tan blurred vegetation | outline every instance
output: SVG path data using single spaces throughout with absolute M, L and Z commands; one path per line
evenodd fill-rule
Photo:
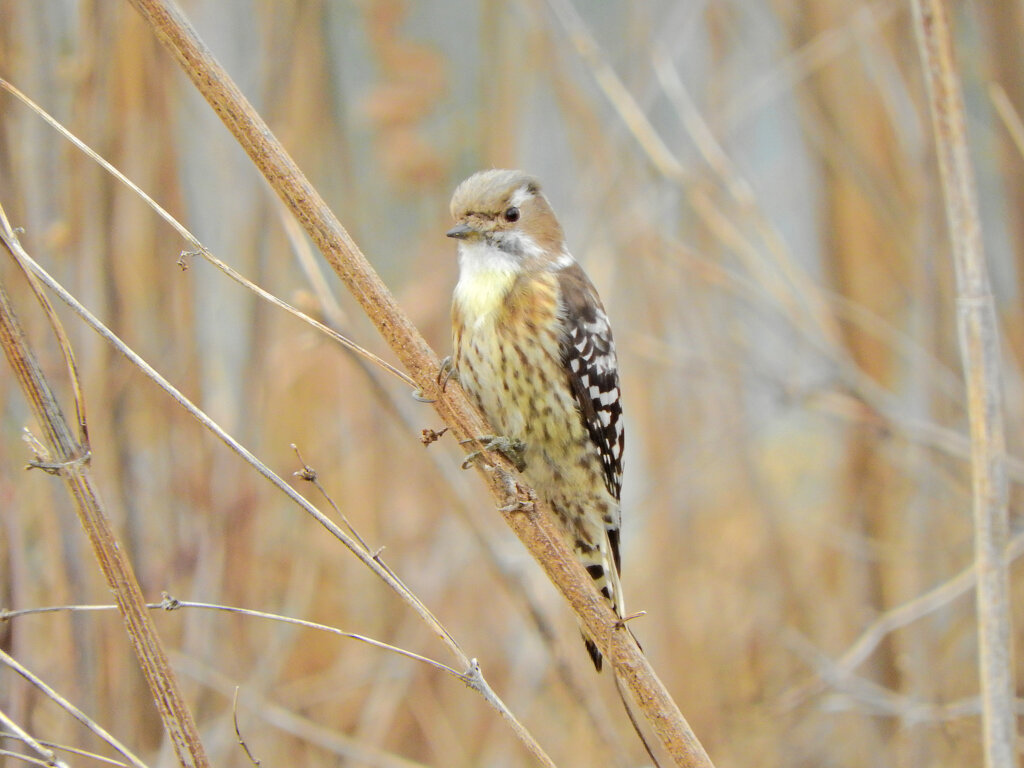
M 459 180 L 482 166 L 521 166 L 542 178 L 576 255 L 600 287 L 617 332 L 628 423 L 623 577 L 637 637 L 718 766 L 961 766 L 979 763 L 974 603 L 967 593 L 888 635 L 852 670 L 838 662 L 873 621 L 971 565 L 970 477 L 952 269 L 920 67 L 906 3 L 845 1 L 577 3 L 575 21 L 564 2 L 210 2 L 183 2 L 196 28 L 302 166 L 441 355 L 448 351 L 448 304 L 457 266 L 446 231 L 448 195 Z M 418 431 L 439 426 L 432 410 L 301 323 L 262 303 L 202 261 L 176 266 L 183 242 L 145 206 L 5 93 L 0 96 L 0 200 L 32 255 L 142 355 L 281 475 L 299 468 L 289 443 L 297 444 L 347 518 L 438 615 L 560 767 L 645 764 L 607 676 L 594 676 L 571 617 L 445 440 L 424 449 Z M 404 606 L 334 540 L 257 477 L 70 314 L 63 314 L 84 377 L 95 474 L 146 594 L 241 606 L 324 622 L 433 657 L 442 650 Z M 0 0 L 0 76 L 12 81 L 157 199 L 218 256 L 284 299 L 322 313 L 266 185 L 126 3 Z M 347 640 L 241 616 L 185 610 L 156 616 L 215 765 L 248 765 L 232 730 L 231 696 L 240 685 L 239 725 L 262 765 L 528 766 L 528 754 L 479 698 L 436 669 Z M 1008 3 L 952 4 L 988 253 L 1002 325 L 1009 453 L 1021 455 L 1023 341 L 1020 283 L 1024 163 L 1010 108 L 1024 109 L 1023 7 Z M 0 608 L 107 603 L 110 599 L 62 487 L 41 472 L 26 472 L 22 427 L 33 428 L 21 391 L 0 371 Z M 0 645 L 154 765 L 170 765 L 159 724 L 116 613 L 43 613 L 0 624 Z M 41 738 L 103 751 L 96 741 L 8 670 L 0 670 L 0 708 Z M 6 258 L 0 272 L 48 372 L 67 387 L 58 349 L 22 279 Z M 378 353 L 384 347 L 340 290 L 345 332 Z M 1013 459 L 1011 507 L 1013 526 L 1024 465 Z M 587 29 L 599 48 L 576 48 Z M 374 753 L 346 758 L 352 743 Z

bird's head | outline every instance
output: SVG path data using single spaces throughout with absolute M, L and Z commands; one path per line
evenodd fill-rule
M 460 251 L 463 255 L 475 252 L 482 246 L 485 252 L 495 248 L 504 256 L 525 265 L 532 262 L 558 260 L 565 251 L 562 230 L 536 179 L 521 171 L 507 170 L 489 170 L 476 173 L 458 186 L 451 201 L 451 212 L 457 223 L 446 235 L 461 240 Z

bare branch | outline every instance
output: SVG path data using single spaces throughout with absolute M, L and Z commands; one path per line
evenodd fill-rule
M 308 513 L 341 542 L 405 601 L 449 649 L 465 671 L 458 676 L 465 682 L 468 676 L 480 675 L 475 660 L 470 659 L 447 629 L 424 604 L 379 557 L 379 552 L 371 552 L 358 540 L 346 533 L 189 400 L 150 365 L 107 328 L 44 270 L 15 241 L 11 251 L 22 267 L 55 293 L 98 333 L 174 399 L 181 406 L 272 484 Z M 555 765 L 536 741 L 516 719 L 501 699 L 489 687 L 477 689 L 490 694 L 484 698 L 509 723 L 542 765 L 551 766 Z
M 912 0 L 918 43 L 928 90 L 958 291 L 958 331 L 968 397 L 968 413 L 971 430 L 979 650 L 985 765 L 989 768 L 1009 768 L 1016 765 L 1015 718 L 1013 706 L 1013 670 L 1007 553 L 1008 525 L 1008 489 L 1002 399 L 1002 380 L 998 326 L 984 255 L 973 168 L 968 147 L 962 94 L 959 84 L 948 17 L 942 0 Z
M 40 764 L 57 768 L 69 768 L 66 762 L 58 759 L 54 753 L 40 742 L 35 739 L 10 718 L 6 713 L 0 710 L 0 722 L 12 731 L 15 736 L 42 756 L 43 761 L 34 761 Z M 35 759 L 20 755 L 15 756 L 30 762 Z
M 146 609 L 139 585 L 94 488 L 86 456 L 88 449 L 76 440 L 45 377 L 28 345 L 5 290 L 0 284 L 0 344 L 44 434 L 44 442 L 53 460 L 54 469 L 63 479 L 104 576 L 115 597 L 129 637 L 165 727 L 181 763 L 188 766 L 206 766 L 208 762 L 196 727 L 168 662 L 159 636 Z M 0 239 L 19 264 L 18 253 L 21 249 L 14 232 L 0 208 Z
M 239 688 L 236 686 L 232 702 L 232 717 L 234 729 L 238 743 L 241 747 L 252 765 L 256 766 L 256 768 L 260 768 L 262 762 L 254 757 L 243 737 L 241 733 L 238 721 L 237 709 Z
M 128 768 L 128 763 L 101 755 L 84 749 L 54 742 L 38 739 L 37 743 L 51 749 L 84 757 L 96 762 L 121 768 Z M 14 738 L 20 740 L 20 737 L 12 733 L 0 730 L 0 738 Z M 13 754 L 3 750 L 0 754 L 11 755 Z M 111 609 L 116 609 L 116 606 L 111 606 Z
M 136 768 L 147 768 L 147 766 L 124 745 L 91 718 L 75 706 L 54 689 L 16 660 L 0 649 L 0 661 L 24 678 L 73 717 L 90 731 L 112 747 L 129 761 Z

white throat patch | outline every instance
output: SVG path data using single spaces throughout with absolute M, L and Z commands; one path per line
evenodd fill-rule
M 482 240 L 475 240 L 471 242 L 459 242 L 458 247 L 458 252 L 460 271 L 460 280 L 464 277 L 476 275 L 482 273 L 518 272 L 520 268 L 520 258 L 488 244 Z
M 519 258 L 480 241 L 469 243 L 460 243 L 458 248 L 460 269 L 459 278 L 454 293 L 454 301 L 475 327 L 490 320 L 501 307 L 521 268 Z

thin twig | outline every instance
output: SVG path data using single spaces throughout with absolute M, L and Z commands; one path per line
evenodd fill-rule
M 1024 158 L 1024 124 L 1019 113 L 1012 103 L 1004 88 L 999 83 L 990 83 L 989 88 L 989 95 L 996 109 L 1008 132 L 1019 155 Z
M 880 614 L 861 633 L 847 649 L 832 665 L 838 680 L 850 674 L 868 659 L 887 637 L 894 632 L 940 610 L 977 587 L 977 566 L 973 563 L 952 577 L 925 592 Z M 780 709 L 788 710 L 810 695 L 822 689 L 822 681 L 802 684 L 790 690 L 781 697 Z M 1024 554 L 1024 533 L 1019 533 L 1011 539 L 1007 549 L 1007 559 L 1012 562 Z
M 415 388 L 415 383 L 408 375 L 350 339 L 314 319 L 253 282 L 218 258 L 208 249 L 183 225 L 124 174 L 61 124 L 25 94 L 6 80 L 0 77 L 0 86 L 20 100 L 74 145 L 142 199 L 147 205 L 178 232 L 191 246 L 190 250 L 182 252 L 178 262 L 185 266 L 187 257 L 200 256 L 233 280 L 247 288 L 264 300 L 280 308 L 332 338 L 345 347 L 386 371 L 408 385 Z M 68 364 L 73 366 L 73 357 Z M 76 389 L 76 405 L 78 400 Z
M 291 447 L 302 466 L 300 470 L 293 472 L 293 476 L 308 482 L 319 491 L 321 495 L 328 503 L 338 517 L 345 525 L 364 550 L 371 552 L 371 548 L 340 509 L 333 499 L 320 482 L 318 473 L 314 468 L 307 464 L 298 447 L 292 442 Z
M 162 603 L 147 604 L 152 609 L 177 610 L 183 608 L 210 610 L 237 614 L 274 621 L 316 630 L 355 640 L 421 662 L 450 674 L 478 693 L 490 703 L 501 701 L 483 676 L 476 659 L 471 659 L 465 670 L 461 671 L 411 651 L 362 635 L 343 631 L 337 628 L 315 622 L 244 608 L 192 601 L 182 601 L 165 594 Z M 5 612 L 0 619 L 8 619 L 28 614 L 61 611 L 95 611 L 117 609 L 114 605 L 54 606 Z M 520 739 L 525 742 L 533 739 L 529 733 L 504 705 L 495 707 Z M 259 765 L 246 748 L 246 752 L 255 764 Z M 0 661 L 5 661 L 4 656 L 0 650 Z
M 44 681 L 5 652 L 0 648 L 0 662 L 6 665 L 25 679 L 72 716 L 76 720 L 126 758 L 130 764 L 138 768 L 148 767 L 124 745 L 87 715 L 62 696 Z M 116 609 L 117 605 L 110 608 Z
M 355 640 L 426 664 L 449 674 L 475 689 L 479 687 L 476 681 L 481 678 L 478 664 L 470 659 L 465 671 L 459 671 L 447 665 L 416 653 L 363 635 L 344 631 L 328 625 L 273 613 L 238 607 L 196 601 L 178 600 L 165 592 L 160 603 L 148 603 L 146 607 L 153 610 L 173 611 L 190 608 L 238 614 L 292 625 L 324 632 Z M 0 622 L 28 615 L 57 612 L 83 612 L 116 610 L 117 605 L 77 605 L 49 606 L 0 612 Z M 4 660 L 0 650 L 0 662 Z
M 26 763 L 43 766 L 46 768 L 52 768 L 53 764 L 38 758 L 18 753 L 5 749 L 0 749 L 0 757 L 8 757 L 15 758 Z
M 43 759 L 42 765 L 51 766 L 57 768 L 69 768 L 67 764 L 57 758 L 56 754 L 30 735 L 8 716 L 4 711 L 0 710 L 0 722 L 12 731 L 18 739 L 41 755 Z
M 239 703 L 266 723 L 300 740 L 304 744 L 327 751 L 353 763 L 371 768 L 428 768 L 421 763 L 401 757 L 360 742 L 344 733 L 323 726 L 284 708 L 272 700 L 255 695 L 248 688 L 239 698 Z M 236 684 L 214 668 L 209 667 L 194 657 L 175 652 L 172 657 L 176 667 L 185 675 L 228 698 L 233 696 Z
M 1006 545 L 1008 537 L 1008 488 L 1002 402 L 1002 381 L 997 318 L 985 260 L 973 169 L 968 146 L 962 94 L 957 73 L 949 21 L 943 0 L 911 0 L 921 59 L 926 78 L 958 292 L 958 333 L 968 396 L 968 414 L 971 431 L 979 658 L 983 725 L 983 748 L 986 768 L 1010 768 L 1016 765 L 1016 721 L 1013 705 L 1014 682 L 1009 601 L 1009 581 Z
M 101 755 L 84 749 L 41 739 L 36 740 L 42 745 L 51 749 L 80 756 L 85 757 L 91 760 L 120 768 L 128 768 L 128 763 Z M 0 730 L 0 739 L 7 739 L 14 738 L 20 740 L 20 738 L 14 734 Z
M 52 459 L 51 468 L 63 480 L 104 577 L 118 604 L 130 642 L 138 660 L 162 721 L 180 762 L 186 766 L 207 766 L 208 762 L 194 721 L 168 662 L 160 638 L 146 609 L 142 593 L 124 548 L 119 542 L 94 486 L 87 458 L 88 448 L 76 441 L 51 388 L 28 344 L 5 290 L 0 284 L 0 344 L 44 434 L 44 443 Z M 0 240 L 25 272 L 29 271 L 22 257 L 26 255 L 0 206 Z
M 362 635 L 343 631 L 328 625 L 267 612 L 231 606 L 192 601 L 182 601 L 165 594 L 162 603 L 152 606 L 169 610 L 177 610 L 181 608 L 203 609 L 237 614 L 279 622 L 316 630 L 355 640 L 423 663 L 446 672 L 465 682 L 468 672 L 461 672 L 449 666 L 408 650 Z M 472 666 L 472 659 L 466 669 Z
M 259 768 L 262 762 L 254 757 L 242 735 L 239 727 L 237 711 L 238 697 L 240 687 L 236 685 L 232 702 L 232 717 L 234 729 L 238 743 L 244 751 L 251 764 Z

